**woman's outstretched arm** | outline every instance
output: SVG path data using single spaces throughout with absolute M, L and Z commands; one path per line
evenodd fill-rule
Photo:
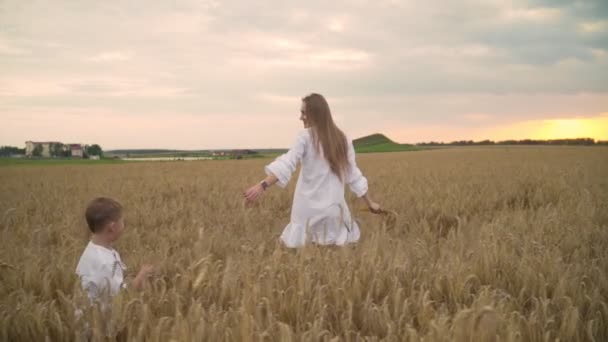
M 285 187 L 301 161 L 305 153 L 306 147 L 306 131 L 302 131 L 298 136 L 288 152 L 278 157 L 271 163 L 264 168 L 267 176 L 263 181 L 252 186 L 244 192 L 244 196 L 247 202 L 255 202 L 261 195 L 265 189 L 275 184 L 281 187 Z
M 262 194 L 266 189 L 277 183 L 278 179 L 275 175 L 270 174 L 261 182 L 254 185 L 244 192 L 244 196 L 247 202 L 253 202 L 257 200 Z

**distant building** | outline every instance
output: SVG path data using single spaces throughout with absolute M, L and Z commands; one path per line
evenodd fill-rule
M 51 157 L 51 146 L 55 144 L 62 144 L 58 142 L 40 142 L 26 141 L 26 156 L 30 157 L 33 156 L 35 150 L 37 146 L 41 146 L 41 151 L 40 156 L 43 157 L 47 157 L 47 158 Z
M 38 148 L 40 149 L 40 157 L 50 158 L 52 154 L 52 150 L 54 145 L 61 145 L 62 147 L 61 152 L 63 152 L 64 156 L 69 156 L 77 158 L 84 158 L 84 148 L 82 144 L 64 144 L 60 142 L 42 142 L 26 141 L 26 157 L 33 157 L 35 149 Z
M 91 160 L 100 160 L 100 156 L 94 155 L 93 155 L 89 157 Z
M 67 145 L 70 152 L 70 156 L 72 157 L 79 158 L 83 158 L 84 156 L 84 149 L 82 145 L 80 144 L 69 144 Z

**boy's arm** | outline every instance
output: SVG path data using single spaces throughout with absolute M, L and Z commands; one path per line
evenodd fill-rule
M 134 289 L 138 290 L 142 290 L 144 284 L 146 280 L 154 271 L 154 270 L 153 266 L 149 265 L 145 264 L 147 265 L 143 265 L 136 277 L 133 279 L 132 283 L 131 283 Z

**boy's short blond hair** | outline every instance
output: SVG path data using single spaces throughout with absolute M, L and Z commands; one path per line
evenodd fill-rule
M 92 233 L 98 233 L 110 222 L 119 220 L 122 217 L 123 209 L 122 205 L 114 199 L 103 197 L 99 197 L 92 200 L 87 206 L 85 213 L 85 217 L 89 228 Z

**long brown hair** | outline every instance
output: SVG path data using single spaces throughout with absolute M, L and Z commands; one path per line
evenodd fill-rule
M 333 173 L 343 180 L 348 167 L 347 150 L 347 143 L 345 135 L 336 125 L 333 120 L 328 103 L 322 95 L 314 93 L 303 98 L 302 100 L 305 104 L 305 113 L 309 124 L 310 122 L 313 144 L 319 153 L 322 147 L 323 156 L 328 162 Z

